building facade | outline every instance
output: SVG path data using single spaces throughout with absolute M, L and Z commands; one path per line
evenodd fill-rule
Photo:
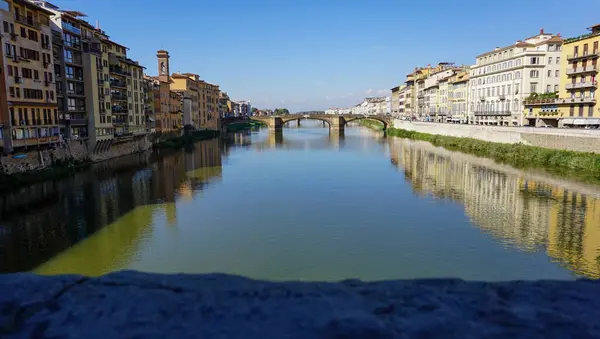
M 54 65 L 52 55 L 51 28 L 50 17 L 53 13 L 27 1 L 21 0 L 0 0 L 0 21 L 2 21 L 3 47 L 3 58 L 6 104 L 8 108 L 2 123 L 3 145 L 4 152 L 11 152 L 15 150 L 30 147 L 45 147 L 59 142 L 59 123 L 56 87 L 53 80 Z
M 524 103 L 524 113 L 530 125 L 539 126 L 566 127 L 589 127 L 600 128 L 600 112 L 598 108 L 596 95 L 598 87 L 597 76 L 599 71 L 598 60 L 600 56 L 600 24 L 588 28 L 589 33 L 578 37 L 567 39 L 563 42 L 560 66 L 560 89 L 550 96 L 535 96 L 526 99 Z
M 517 126 L 530 124 L 530 120 L 523 117 L 523 100 L 531 95 L 558 92 L 560 80 L 560 67 L 562 43 L 562 38 L 558 35 L 547 33 L 542 29 L 539 34 L 525 39 L 507 47 L 498 48 L 477 56 L 477 63 L 471 67 L 470 80 L 471 89 L 469 111 L 470 119 L 473 123 L 484 125 Z
M 447 122 L 467 124 L 469 123 L 468 109 L 469 97 L 469 70 L 465 70 L 457 73 L 448 79 L 448 113 Z

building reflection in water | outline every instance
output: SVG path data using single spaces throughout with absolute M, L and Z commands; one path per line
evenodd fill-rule
M 545 250 L 549 256 L 578 275 L 593 278 L 600 278 L 600 192 L 593 189 L 585 194 L 580 193 L 580 187 L 570 187 L 569 183 L 555 182 L 550 178 L 546 180 L 533 180 L 525 173 L 514 170 L 508 173 L 502 167 L 491 162 L 482 165 L 479 158 L 434 147 L 430 144 L 403 139 L 393 138 L 390 142 L 390 150 L 393 164 L 404 170 L 406 180 L 411 182 L 415 194 L 430 194 L 438 198 L 456 200 L 464 205 L 465 212 L 471 220 L 473 224 L 507 244 L 525 251 Z
M 164 154 L 148 153 L 133 155 L 98 164 L 91 170 L 61 181 L 39 183 L 0 197 L 0 272 L 28 271 L 38 267 L 37 273 L 67 273 L 74 272 L 95 275 L 126 267 L 136 252 L 136 246 L 143 246 L 144 239 L 151 232 L 154 218 L 164 217 L 170 225 L 177 225 L 176 200 L 191 197 L 208 184 L 221 177 L 221 145 L 219 139 L 199 142 L 184 152 L 169 152 Z

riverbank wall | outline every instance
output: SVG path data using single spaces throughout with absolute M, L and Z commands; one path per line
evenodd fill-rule
M 573 151 L 580 152 L 591 152 L 600 154 L 600 130 L 569 129 L 522 127 L 504 127 L 438 123 L 404 121 L 396 118 L 393 122 L 393 128 L 422 133 L 455 137 L 476 139 L 490 142 L 514 144 L 520 143 L 526 145 L 552 149 Z
M 372 282 L 349 280 L 336 283 L 308 282 L 269 282 L 222 274 L 198 275 L 165 275 L 126 271 L 93 278 L 72 275 L 47 277 L 25 273 L 0 275 L 0 289 L 11 292 L 0 294 L 0 334 L 3 338 L 46 337 L 116 338 L 121 337 L 222 338 L 481 338 L 533 337 L 538 338 L 590 338 L 600 336 L 600 281 L 583 280 L 573 281 L 526 281 L 493 283 L 464 281 L 456 279 L 407 280 Z
M 154 148 L 180 148 L 187 144 L 216 137 L 219 132 L 210 130 L 192 131 L 187 135 L 168 134 L 160 136 L 143 136 L 133 137 L 126 139 L 110 140 L 91 150 L 83 140 L 73 140 L 51 149 L 30 150 L 11 155 L 0 155 L 0 188 L 11 188 L 43 180 L 51 179 L 71 174 L 81 168 L 86 168 L 90 165 L 112 159 L 148 151 Z

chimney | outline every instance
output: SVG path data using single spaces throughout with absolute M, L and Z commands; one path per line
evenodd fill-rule
M 544 30 L 542 27 L 540 30 L 540 34 L 543 35 L 544 34 Z
M 100 30 L 99 21 L 100 20 L 96 20 L 96 29 L 99 30 Z

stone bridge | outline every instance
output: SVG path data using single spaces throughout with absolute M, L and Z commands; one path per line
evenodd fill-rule
M 223 128 L 230 124 L 242 122 L 250 120 L 260 122 L 266 124 L 270 130 L 276 131 L 281 130 L 284 124 L 291 121 L 298 121 L 298 123 L 303 119 L 310 119 L 323 121 L 328 123 L 330 130 L 335 131 L 343 131 L 347 123 L 357 120 L 366 119 L 376 120 L 384 124 L 384 129 L 386 129 L 392 125 L 392 119 L 390 116 L 382 115 L 339 115 L 317 114 L 308 114 L 304 115 L 298 114 L 291 114 L 293 115 L 273 116 L 257 116 L 245 117 L 223 118 L 221 120 L 221 127 Z

